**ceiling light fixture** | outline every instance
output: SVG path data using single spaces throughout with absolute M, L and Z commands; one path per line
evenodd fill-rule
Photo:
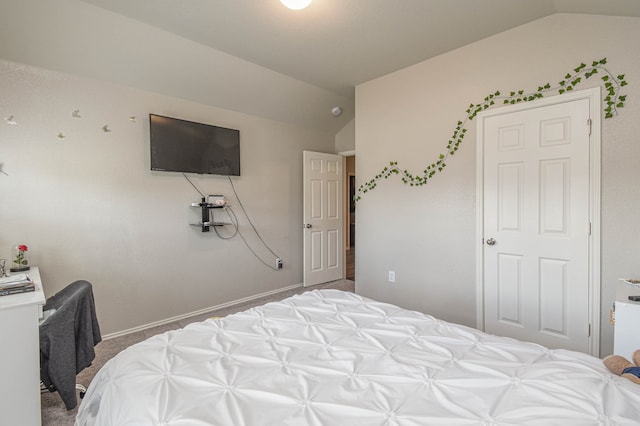
M 342 113 L 343 111 L 341 107 L 337 106 L 333 108 L 332 107 L 331 114 L 335 117 L 339 117 Z
M 289 8 L 289 9 L 296 10 L 300 10 L 305 8 L 313 1 L 311 0 L 280 0 L 282 4 Z

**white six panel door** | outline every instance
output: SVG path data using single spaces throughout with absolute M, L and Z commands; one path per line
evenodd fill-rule
M 343 186 L 343 157 L 339 155 L 305 151 L 303 155 L 304 167 L 303 173 L 304 189 L 304 285 L 308 286 L 335 280 L 343 278 L 343 216 L 342 212 Z
M 539 343 L 552 348 L 566 348 L 589 353 L 589 169 L 589 99 L 580 100 L 488 117 L 484 121 L 484 275 L 485 331 Z

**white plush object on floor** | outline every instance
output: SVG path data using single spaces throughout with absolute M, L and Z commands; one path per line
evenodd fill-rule
M 220 425 L 227 426 L 290 425 L 578 425 L 636 425 L 640 423 L 640 386 L 609 373 L 598 358 L 571 351 L 548 349 L 538 345 L 490 335 L 462 326 L 448 323 L 423 314 L 337 290 L 316 290 L 216 320 L 209 320 L 159 335 L 130 347 L 108 362 L 93 379 L 76 417 L 76 425 Z

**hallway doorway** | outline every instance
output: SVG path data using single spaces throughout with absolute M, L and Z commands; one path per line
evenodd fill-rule
M 355 248 L 356 216 L 355 211 L 356 207 L 354 199 L 356 188 L 355 163 L 355 155 L 346 157 L 345 165 L 346 183 L 345 193 L 347 193 L 345 222 L 346 226 L 345 233 L 345 278 L 351 280 L 355 281 Z

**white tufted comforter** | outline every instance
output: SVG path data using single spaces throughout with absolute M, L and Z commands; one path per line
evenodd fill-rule
M 216 320 L 209 320 L 149 338 L 117 355 L 96 374 L 79 409 L 75 425 L 180 425 L 189 426 L 328 425 L 640 425 L 640 386 L 610 374 L 599 359 L 572 351 L 546 349 L 537 345 L 489 335 L 473 329 L 441 321 L 432 317 L 337 290 L 316 290 Z

